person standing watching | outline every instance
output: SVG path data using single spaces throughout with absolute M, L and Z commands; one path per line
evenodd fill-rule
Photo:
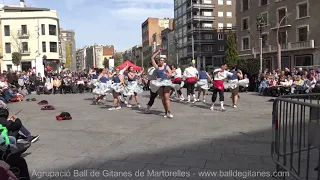
M 56 77 L 54 77 L 53 84 L 53 94 L 56 94 L 57 90 L 58 88 L 58 91 L 61 85 L 61 81 Z

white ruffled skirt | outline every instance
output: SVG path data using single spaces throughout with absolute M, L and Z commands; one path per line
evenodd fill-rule
M 93 94 L 100 95 L 106 95 L 112 91 L 110 88 L 111 84 L 111 81 L 107 81 L 106 83 L 102 83 L 100 82 L 96 83 L 96 86 L 94 90 L 93 89 Z
M 130 96 L 134 94 L 134 93 L 138 93 L 138 94 L 143 92 L 143 87 L 142 87 L 135 81 L 128 81 L 128 85 L 124 88 L 124 90 L 123 94 L 127 96 Z
M 204 90 L 207 90 L 211 87 L 209 87 L 207 79 L 200 79 L 195 85 L 195 87 L 200 88 Z
M 226 89 L 235 89 L 239 87 L 246 87 L 248 85 L 247 80 L 243 79 L 244 80 L 230 80 L 224 83 L 225 90 Z
M 99 83 L 97 79 L 92 79 L 87 85 L 91 87 L 93 87 L 97 85 Z
M 169 79 L 160 79 L 158 80 L 151 80 L 150 83 L 149 87 L 152 92 L 156 93 L 159 89 L 161 87 L 170 87 L 175 89 L 176 90 L 180 89 L 181 88 L 180 86 L 182 85 L 178 84 L 173 84 L 171 80 Z
M 110 90 L 118 93 L 123 93 L 125 89 L 123 85 L 121 85 L 119 86 L 120 83 L 114 83 L 110 86 Z

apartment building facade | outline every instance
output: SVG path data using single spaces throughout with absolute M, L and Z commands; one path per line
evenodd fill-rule
M 135 45 L 137 46 L 132 47 L 131 52 L 132 52 L 131 59 L 134 64 L 141 66 L 142 64 L 142 46 L 140 45 Z
M 161 55 L 164 55 L 166 58 L 168 62 L 174 63 L 178 64 L 178 61 L 176 53 L 176 47 L 174 30 L 167 28 L 168 29 L 164 29 L 161 33 L 162 45 L 161 44 L 162 51 Z
M 174 0 L 175 36 L 178 42 L 178 51 L 179 59 L 182 64 L 189 63 L 192 59 L 196 60 L 196 67 L 218 66 L 223 60 L 225 56 L 226 42 L 226 38 L 225 34 L 229 32 L 225 30 L 232 30 L 236 25 L 235 10 L 236 4 L 236 0 Z
M 50 65 L 53 69 L 57 70 L 60 66 L 59 46 L 59 19 L 56 11 L 45 8 L 30 7 L 26 7 L 23 0 L 20 1 L 20 6 L 11 6 L 0 5 L 1 27 L 2 35 L 1 33 L 2 42 L 3 60 L 1 66 L 1 70 L 26 70 L 44 64 L 41 62 L 36 63 L 36 59 L 41 60 L 43 56 L 47 56 L 46 65 Z M 12 63 L 12 52 L 18 52 L 22 55 L 21 64 L 22 65 L 16 66 Z
M 237 27 L 237 38 L 239 54 L 242 58 L 252 58 L 255 51 L 258 57 L 260 56 L 259 47 L 259 43 L 260 33 L 257 29 L 257 15 L 263 18 L 264 24 L 261 35 L 263 52 L 262 50 L 263 63 L 267 69 L 274 69 L 278 68 L 277 47 L 277 34 L 281 48 L 281 69 L 293 67 L 311 66 L 320 64 L 320 52 L 319 48 L 320 42 L 320 24 L 317 18 L 320 1 L 316 0 L 242 0 L 237 6 L 237 21 L 242 24 Z
M 103 61 L 104 61 L 103 54 L 103 45 L 94 45 L 94 57 L 93 57 L 95 64 L 94 63 L 95 67 L 100 68 L 104 68 Z
M 86 64 L 86 47 L 85 47 L 81 49 L 78 49 L 76 52 L 76 71 L 81 71 L 85 70 Z
M 76 62 L 76 47 L 75 32 L 72 30 L 68 30 L 60 29 L 60 34 L 62 50 L 63 50 L 62 57 L 63 61 L 61 62 L 65 64 L 65 68 L 67 68 L 71 70 L 75 70 L 77 69 Z
M 141 26 L 142 28 L 142 44 L 143 58 L 145 59 L 149 59 L 152 55 L 152 54 L 157 48 L 161 46 L 161 31 L 167 28 L 173 29 L 174 21 L 173 19 L 167 18 L 162 19 L 156 18 L 148 18 L 147 20 L 143 22 Z

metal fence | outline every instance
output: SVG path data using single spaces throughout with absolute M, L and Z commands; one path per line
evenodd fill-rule
M 272 136 L 271 155 L 276 165 L 276 172 L 290 172 L 290 177 L 282 177 L 283 180 L 293 179 L 302 180 L 307 180 L 320 179 L 320 168 L 317 170 L 320 160 L 320 125 L 319 121 L 320 115 L 320 94 L 304 94 L 300 95 L 289 95 L 276 98 L 273 104 L 272 121 Z

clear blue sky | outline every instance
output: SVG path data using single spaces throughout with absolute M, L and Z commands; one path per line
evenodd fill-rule
M 173 4 L 174 0 L 154 0 L 156 1 L 148 0 L 25 0 L 25 4 L 28 6 L 44 7 L 57 10 L 60 21 L 61 27 L 65 29 L 73 29 L 76 34 L 76 39 L 77 47 L 80 48 L 86 45 L 92 45 L 95 43 L 99 44 L 114 45 L 117 51 L 122 51 L 141 43 L 141 24 L 149 17 L 157 17 L 161 18 L 168 17 L 173 17 L 174 12 L 173 9 Z M 0 0 L 0 2 L 4 1 L 5 5 L 18 5 L 20 0 Z

